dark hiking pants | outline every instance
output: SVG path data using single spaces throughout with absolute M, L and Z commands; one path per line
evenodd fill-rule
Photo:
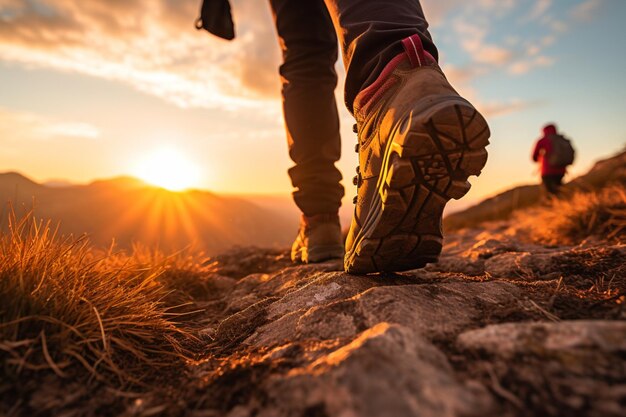
M 558 195 L 560 191 L 560 188 L 562 184 L 562 180 L 564 176 L 563 174 L 550 174 L 542 176 L 542 181 L 545 188 L 548 193 L 552 195 Z
M 345 103 L 351 112 L 355 97 L 362 89 L 373 82 L 391 59 L 403 51 L 401 40 L 414 34 L 419 34 L 427 51 L 437 58 L 437 51 L 427 30 L 427 23 L 418 0 L 270 0 L 283 56 L 280 72 L 282 83 L 283 106 L 290 156 L 295 164 L 289 171 L 294 190 L 294 200 L 303 213 L 309 215 L 338 212 L 344 191 L 340 183 L 341 174 L 334 164 L 340 159 L 339 118 L 334 93 L 337 83 L 337 75 L 334 68 L 338 55 L 338 35 L 346 70 Z

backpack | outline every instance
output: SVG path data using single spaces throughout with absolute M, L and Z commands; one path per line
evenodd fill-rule
M 555 135 L 551 135 L 550 138 L 552 149 L 548 156 L 548 163 L 554 167 L 565 167 L 572 164 L 575 158 L 575 151 L 570 141 L 561 135 L 557 134 Z

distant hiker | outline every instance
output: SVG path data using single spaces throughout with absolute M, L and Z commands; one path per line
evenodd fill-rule
M 543 184 L 547 192 L 552 195 L 558 195 L 561 187 L 563 178 L 566 172 L 567 166 L 574 162 L 575 155 L 575 151 L 570 141 L 557 132 L 555 124 L 548 124 L 543 129 L 543 136 L 536 141 L 532 156 L 533 161 L 541 163 L 541 175 Z
M 342 175 L 335 165 L 341 150 L 338 114 L 334 91 L 338 82 L 334 66 L 338 56 L 337 44 L 339 39 L 346 71 L 345 104 L 356 120 L 354 131 L 358 136 L 359 167 L 353 181 L 357 189 L 354 214 L 345 244 L 344 266 L 349 273 L 411 270 L 437 260 L 442 248 L 442 213 L 448 200 L 461 198 L 469 189 L 468 177 L 480 173 L 487 160 L 486 148 L 490 134 L 487 123 L 472 105 L 453 89 L 438 66 L 438 52 L 432 39 L 419 0 L 270 0 L 284 61 L 280 68 L 284 115 L 290 156 L 296 165 L 288 171 L 295 189 L 293 197 L 302 214 L 301 227 L 291 253 L 293 261 L 316 262 L 344 256 L 344 251 L 338 214 L 344 190 L 341 184 Z M 196 25 L 226 39 L 232 39 L 235 34 L 228 0 L 204 0 L 201 16 Z

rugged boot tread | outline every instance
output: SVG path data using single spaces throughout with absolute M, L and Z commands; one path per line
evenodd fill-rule
M 441 222 L 445 205 L 451 199 L 459 199 L 467 193 L 471 186 L 467 179 L 473 175 L 479 175 L 487 160 L 486 149 L 490 133 L 485 119 L 466 101 L 453 100 L 421 114 L 408 114 L 390 138 L 378 186 L 378 192 L 371 204 L 370 211 L 355 241 L 354 247 L 345 260 L 346 272 L 361 273 L 412 270 L 437 261 L 442 248 L 442 237 Z

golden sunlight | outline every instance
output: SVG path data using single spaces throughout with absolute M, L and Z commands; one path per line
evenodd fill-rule
M 176 149 L 172 148 L 161 148 L 146 155 L 137 165 L 134 174 L 140 179 L 150 184 L 172 191 L 181 191 L 198 186 L 200 175 L 200 169 L 190 159 Z

